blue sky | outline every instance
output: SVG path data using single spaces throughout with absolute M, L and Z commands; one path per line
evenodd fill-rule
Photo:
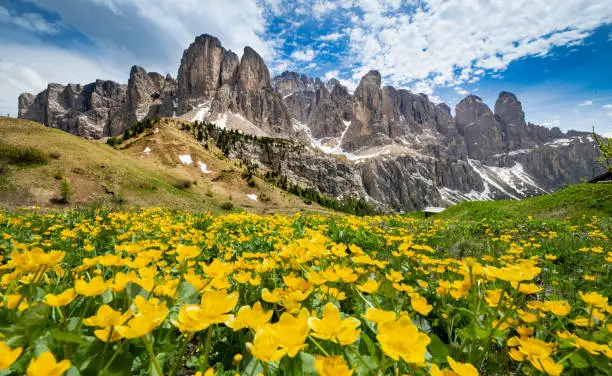
M 97 78 L 127 82 L 130 66 L 137 63 L 149 70 L 176 75 L 182 52 L 197 34 L 208 33 L 218 36 L 224 45 L 240 54 L 245 45 L 251 46 L 263 56 L 273 74 L 293 70 L 315 77 L 337 77 L 351 89 L 369 69 L 378 69 L 383 77 L 383 83 L 428 94 L 432 100 L 446 102 L 452 107 L 468 93 L 479 95 L 492 107 L 499 91 L 513 91 L 522 102 L 529 122 L 570 129 L 589 130 L 594 124 L 598 132 L 612 136 L 612 8 L 606 0 L 374 0 L 337 0 L 333 1 L 307 0 L 180 0 L 0 0 L 0 113 L 16 114 L 17 96 L 24 91 L 39 92 L 50 82 L 90 82 Z

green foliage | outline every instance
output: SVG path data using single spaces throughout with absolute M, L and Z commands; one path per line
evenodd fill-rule
M 70 183 L 67 179 L 64 178 L 61 183 L 60 190 L 60 196 L 59 200 L 60 202 L 65 204 L 70 202 L 72 197 L 72 189 Z
M 591 136 L 592 136 L 598 146 L 599 156 L 595 158 L 595 161 L 603 168 L 608 171 L 612 171 L 612 138 L 608 137 L 601 137 L 596 134 L 594 128 Z
M 40 149 L 30 147 L 11 145 L 0 142 L 0 163 L 22 166 L 32 166 L 36 165 L 47 164 L 49 159 L 48 155 Z
M 233 209 L 234 207 L 233 203 L 228 201 L 221 204 L 220 207 L 222 210 L 229 211 Z

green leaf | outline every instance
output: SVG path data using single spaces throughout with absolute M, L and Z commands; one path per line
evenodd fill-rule
M 574 354 L 569 357 L 569 359 L 573 367 L 578 369 L 587 368 L 590 366 L 590 365 L 587 359 L 585 359 L 581 353 L 582 352 L 575 352 Z
M 78 333 L 62 331 L 56 328 L 50 331 L 51 334 L 54 339 L 61 342 L 80 344 L 87 344 L 89 341 L 79 334 Z
M 312 355 L 307 353 L 301 352 L 299 356 L 300 356 L 302 367 L 302 375 L 307 376 L 314 376 L 318 375 L 318 373 L 315 368 L 315 357 Z
M 449 350 L 447 345 L 443 343 L 441 339 L 435 334 L 430 335 L 431 341 L 429 345 L 428 344 L 428 349 L 432 357 L 432 362 L 437 363 L 443 363 L 446 359 L 449 354 Z
M 198 297 L 198 293 L 194 286 L 190 283 L 186 281 L 182 281 L 178 287 L 178 298 L 177 305 L 180 301 L 181 304 L 197 304 L 199 301 Z
M 109 304 L 113 299 L 113 295 L 110 289 L 106 289 L 101 295 L 102 301 L 105 304 Z

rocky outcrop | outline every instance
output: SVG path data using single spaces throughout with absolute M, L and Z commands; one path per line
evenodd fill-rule
M 314 79 L 302 74 L 302 75 L 296 72 L 284 71 L 281 75 L 277 76 L 272 79 L 272 85 L 274 88 L 281 96 L 286 97 L 296 92 L 315 91 L 318 86 L 321 86 L 321 82 L 318 78 Z
M 459 132 L 464 138 L 467 150 L 468 156 L 473 159 L 486 161 L 491 159 L 495 155 L 503 152 L 501 132 L 502 130 L 501 126 L 487 105 L 486 105 L 479 96 L 469 95 L 456 105 L 455 111 L 456 115 L 455 119 L 457 128 Z
M 204 101 L 213 99 L 219 88 L 226 84 L 234 84 L 238 62 L 238 56 L 233 52 L 223 48 L 219 39 L 207 34 L 196 37 L 193 43 L 184 51 L 177 77 L 180 106 L 179 110 L 181 114 L 191 110 Z
M 65 86 L 58 84 L 49 84 L 46 90 L 40 93 L 32 100 L 32 96 L 28 94 L 21 94 L 19 101 L 19 112 L 21 118 L 40 122 L 49 127 L 60 129 L 87 138 L 98 138 L 120 134 L 125 130 L 127 122 L 127 106 L 126 99 L 127 85 L 121 84 L 111 81 L 96 80 L 98 81 L 86 85 L 72 84 Z
M 280 95 L 274 91 L 271 85 L 269 72 L 262 58 L 251 47 L 245 47 L 242 58 L 237 66 L 235 80 L 221 81 L 222 85 L 213 97 L 208 116 L 213 120 L 228 111 L 242 115 L 250 122 L 270 136 L 277 137 L 293 137 L 298 135 L 291 122 L 291 117 Z
M 129 125 L 133 122 L 141 120 L 148 117 L 171 117 L 173 114 L 173 101 L 177 87 L 177 83 L 169 74 L 165 77 L 155 72 L 148 73 L 141 67 L 133 66 L 131 70 L 128 85 L 127 97 L 128 117 Z

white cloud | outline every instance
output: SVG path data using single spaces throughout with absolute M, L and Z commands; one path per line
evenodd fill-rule
M 609 22 L 612 17 L 612 7 L 600 0 L 555 0 L 547 1 L 515 0 L 510 3 L 504 0 L 481 1 L 477 0 L 432 0 L 414 13 L 388 13 L 398 2 L 369 0 L 358 4 L 364 12 L 363 17 L 357 17 L 349 33 L 352 59 L 364 66 L 376 68 L 395 86 L 410 86 L 416 81 L 426 80 L 441 75 L 445 80 L 437 79 L 434 86 L 450 86 L 468 82 L 477 82 L 486 72 L 503 71 L 512 62 L 527 56 L 545 56 L 555 46 L 580 44 L 597 26 Z
M 31 31 L 46 34 L 57 34 L 60 30 L 60 26 L 58 23 L 46 21 L 40 14 L 32 13 L 26 13 L 19 15 L 11 12 L 6 8 L 0 5 L 0 23 L 19 27 Z
M 605 109 L 612 109 L 612 104 L 607 104 L 605 105 L 601 106 Z
M 0 93 L 0 113 L 4 114 L 9 113 L 14 117 L 17 112 L 17 100 L 20 93 L 29 92 L 36 94 L 47 87 L 48 83 L 87 83 L 92 82 L 97 78 L 114 80 L 120 82 L 127 82 L 129 72 L 102 61 L 78 53 L 44 45 L 25 46 L 21 45 L 2 45 L 2 56 L 0 60 L 0 85 L 3 89 Z M 44 55 L 44 59 L 39 58 Z
M 340 72 L 337 70 L 332 70 L 327 72 L 326 72 L 323 78 L 324 78 L 325 83 L 326 82 L 333 78 L 337 78 L 338 77 Z
M 318 0 L 314 5 L 311 9 L 312 9 L 313 14 L 316 18 L 320 18 L 325 15 L 325 14 L 334 10 L 337 8 L 337 4 L 333 2 L 329 1 Z
M 256 0 L 211 1 L 204 5 L 196 0 L 173 1 L 159 0 L 96 0 L 84 1 L 62 0 L 29 0 L 58 15 L 62 24 L 83 34 L 92 44 L 78 46 L 80 52 L 59 48 L 48 42 L 44 43 L 38 39 L 37 34 L 52 32 L 53 23 L 46 26 L 35 16 L 22 17 L 23 21 L 14 21 L 14 17 L 8 19 L 13 23 L 19 22 L 19 26 L 29 30 L 27 44 L 18 46 L 7 38 L 0 40 L 0 60 L 3 64 L 0 79 L 0 113 L 17 114 L 17 97 L 23 91 L 38 92 L 50 82 L 66 83 L 71 82 L 86 84 L 98 78 L 113 79 L 126 83 L 131 65 L 140 65 L 149 71 L 177 74 L 182 54 L 196 36 L 205 33 L 217 36 L 225 47 L 231 49 L 240 55 L 244 46 L 252 46 L 269 64 L 277 57 L 274 48 L 280 43 L 276 40 L 266 41 L 262 36 L 267 28 L 262 9 Z M 6 17 L 14 14 L 0 6 L 0 24 L 6 24 Z M 40 84 L 34 84 L 26 79 L 27 84 L 18 84 L 24 76 L 36 77 Z M 26 54 L 28 60 L 16 53 L 17 48 Z
M 315 53 L 313 49 L 309 48 L 308 48 L 304 50 L 296 50 L 291 54 L 291 58 L 300 61 L 310 61 L 314 59 L 315 57 Z
M 325 35 L 318 38 L 319 40 L 324 41 L 336 41 L 344 37 L 344 34 L 340 33 L 331 33 L 326 35 Z
M 460 95 L 468 95 L 470 92 L 458 86 L 454 88 L 455 92 Z
M 579 107 L 587 106 L 591 106 L 593 105 L 593 101 L 591 100 L 586 100 L 583 102 L 578 104 Z

